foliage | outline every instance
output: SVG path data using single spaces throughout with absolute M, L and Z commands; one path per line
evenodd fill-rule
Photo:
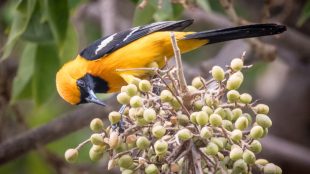
M 300 17 L 297 23 L 297 27 L 298 26 L 304 25 L 303 24 L 310 16 L 310 0 L 308 0 L 304 6 L 301 13 Z

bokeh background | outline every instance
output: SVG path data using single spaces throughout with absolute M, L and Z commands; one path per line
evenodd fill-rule
M 286 25 L 288 29 L 284 34 L 256 39 L 231 41 L 206 46 L 182 55 L 184 62 L 186 76 L 189 84 L 193 77 L 200 75 L 205 78 L 210 78 L 209 70 L 215 65 L 219 65 L 224 68 L 233 58 L 240 57 L 246 51 L 246 64 L 254 64 L 253 68 L 244 70 L 245 79 L 239 91 L 249 93 L 256 99 L 262 99 L 261 102 L 270 106 L 269 115 L 273 121 L 273 125 L 269 130 L 268 136 L 261 140 L 263 149 L 257 158 L 263 158 L 280 166 L 284 173 L 294 173 L 305 174 L 310 173 L 310 22 L 308 18 L 310 14 L 310 1 L 302 0 L 237 0 L 233 1 L 221 0 L 188 0 L 184 1 L 150 0 L 144 5 L 141 0 L 0 0 L 0 7 L 0 165 L 0 174 L 50 174 L 59 173 L 63 174 L 72 173 L 84 174 L 97 173 L 119 173 L 118 170 L 107 171 L 107 157 L 98 162 L 92 162 L 87 155 L 91 145 L 87 145 L 79 151 L 79 160 L 73 164 L 65 162 L 63 155 L 67 148 L 74 148 L 92 134 L 88 125 L 93 118 L 98 117 L 103 119 L 106 127 L 109 125 L 106 114 L 112 110 L 118 110 L 120 105 L 116 103 L 114 95 L 100 95 L 100 99 L 105 100 L 109 107 L 102 107 L 89 104 L 82 106 L 72 106 L 60 98 L 56 91 L 55 82 L 55 76 L 57 72 L 64 63 L 75 58 L 77 54 L 94 41 L 104 36 L 135 26 L 142 25 L 157 21 L 188 19 L 194 19 L 195 23 L 186 31 L 200 31 L 254 23 L 262 23 L 271 22 Z M 227 13 L 221 3 L 229 3 L 226 9 L 233 9 L 237 16 Z

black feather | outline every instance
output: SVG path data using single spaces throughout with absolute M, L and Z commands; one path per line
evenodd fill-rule
M 272 24 L 253 24 L 255 25 L 250 25 L 235 27 L 222 29 L 212 30 L 205 31 L 187 35 L 181 40 L 192 39 L 207 39 L 210 41 L 206 44 L 211 44 L 226 41 L 240 39 L 256 37 L 271 35 L 279 34 L 284 32 L 285 30 L 286 32 L 286 27 L 282 25 Z
M 112 53 L 117 50 L 129 44 L 134 41 L 147 35 L 158 31 L 181 31 L 192 24 L 194 20 L 182 20 L 180 21 L 173 21 L 159 22 L 146 25 L 128 29 L 109 36 L 107 36 L 96 41 L 91 44 L 80 53 L 81 56 L 85 59 L 90 60 L 94 60 L 99 59 L 107 55 Z M 109 40 L 109 37 L 113 37 L 113 39 L 100 49 L 97 48 L 102 44 L 103 40 L 104 42 L 107 38 Z

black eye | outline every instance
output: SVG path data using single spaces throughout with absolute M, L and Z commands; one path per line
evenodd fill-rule
M 85 87 L 85 82 L 82 80 L 78 80 L 77 82 L 78 86 L 83 87 Z

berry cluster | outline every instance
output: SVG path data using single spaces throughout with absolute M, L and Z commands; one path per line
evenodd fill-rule
M 118 132 L 118 129 L 112 131 L 110 125 L 107 129 L 103 129 L 103 122 L 97 118 L 92 121 L 90 125 L 91 129 L 96 132 L 100 131 L 103 133 L 96 133 L 88 140 L 75 149 L 68 149 L 65 155 L 68 162 L 75 162 L 78 156 L 78 149 L 90 140 L 94 146 L 90 149 L 90 158 L 95 161 L 101 159 L 104 153 L 108 153 L 110 157 L 108 169 L 119 166 L 123 174 L 141 173 L 152 174 L 177 172 L 182 173 L 251 173 L 253 168 L 266 174 L 279 174 L 283 171 L 277 166 L 264 159 L 256 159 L 255 155 L 261 152 L 262 148 L 259 140 L 267 135 L 268 129 L 273 123 L 267 115 L 270 108 L 264 104 L 257 104 L 258 100 L 253 102 L 250 94 L 245 93 L 241 94 L 237 91 L 244 79 L 241 70 L 252 66 L 243 66 L 244 54 L 241 58 L 234 58 L 225 72 L 220 66 L 214 66 L 211 71 L 213 78 L 208 81 L 200 77 L 194 78 L 190 87 L 180 83 L 178 69 L 173 67 L 162 70 L 157 69 L 158 65 L 154 63 L 148 68 L 141 68 L 140 71 L 147 71 L 152 75 L 158 75 L 149 81 L 134 78 L 131 84 L 122 87 L 121 92 L 117 96 L 118 102 L 124 105 L 128 105 L 123 114 L 124 132 Z M 121 119 L 121 114 L 114 111 L 109 114 L 109 121 L 114 124 L 119 123 Z M 250 110 L 254 115 L 255 123 L 250 114 L 244 111 Z M 153 92 L 161 88 L 161 93 Z M 228 100 L 224 102 L 225 94 Z M 169 85 L 166 81 L 170 81 Z

